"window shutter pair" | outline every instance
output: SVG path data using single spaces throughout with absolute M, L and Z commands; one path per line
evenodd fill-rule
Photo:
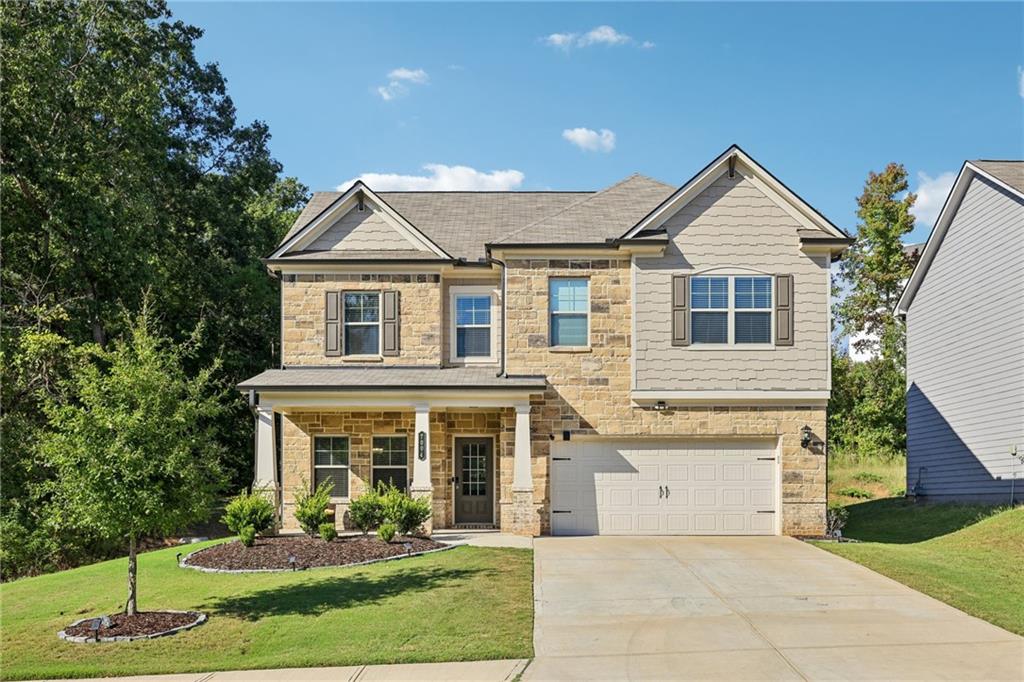
M 383 291 L 381 295 L 381 312 L 382 356 L 398 356 L 400 352 L 400 303 L 398 291 Z M 342 292 L 330 292 L 326 293 L 325 308 L 325 356 L 343 356 L 342 325 L 343 304 Z
M 793 275 L 775 275 L 775 346 L 792 346 L 794 342 L 793 281 Z M 689 303 L 689 275 L 677 275 L 672 277 L 672 346 L 690 346 Z

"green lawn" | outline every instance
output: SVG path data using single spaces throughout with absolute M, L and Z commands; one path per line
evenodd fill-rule
M 0 673 L 4 679 L 48 678 L 244 669 L 532 657 L 532 554 L 530 550 L 460 547 L 450 551 L 357 568 L 271 574 L 209 574 L 177 567 L 176 548 L 140 554 L 140 610 L 193 609 L 209 613 L 209 622 L 193 630 L 150 641 L 81 645 L 59 641 L 55 633 L 74 619 L 121 610 L 126 592 L 126 559 L 110 561 L 63 572 L 20 580 L 0 586 L 2 654 Z
M 837 501 L 843 504 L 849 504 L 868 499 L 880 499 L 890 497 L 902 497 L 905 491 L 906 478 L 905 467 L 905 460 L 890 461 L 873 458 L 854 459 L 842 458 L 830 458 L 828 466 L 828 487 L 829 501 Z M 855 492 L 865 497 L 855 497 L 845 493 Z
M 929 505 L 915 504 L 899 499 L 883 499 L 849 505 L 850 517 L 843 535 L 863 541 L 858 543 L 816 543 L 819 547 L 852 560 L 976 616 L 1024 636 L 1024 579 L 1020 570 L 1024 563 L 1024 508 L 1003 509 L 974 505 Z

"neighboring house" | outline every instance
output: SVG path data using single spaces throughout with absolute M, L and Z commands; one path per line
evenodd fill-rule
M 1012 451 L 1024 457 L 1024 269 L 1024 161 L 969 161 L 963 165 L 896 309 L 907 321 L 907 492 L 939 500 L 979 500 L 997 503 L 1009 502 L 1012 489 L 1017 500 L 1024 499 L 1024 464 Z
M 879 339 L 876 335 L 863 330 L 849 336 L 847 352 L 851 360 L 855 362 L 865 362 L 878 357 L 880 350 L 878 346 Z M 904 244 L 903 250 L 910 262 L 916 265 L 920 257 L 924 244 Z M 905 287 L 906 280 L 900 283 Z
M 679 189 L 636 174 L 599 192 L 376 192 L 359 181 L 345 192 L 317 192 L 266 265 L 281 281 L 282 366 L 240 383 L 256 413 L 256 484 L 281 488 L 285 529 L 295 527 L 293 501 L 298 490 L 330 479 L 342 523 L 348 501 L 382 480 L 432 500 L 432 527 L 491 526 L 518 534 L 822 534 L 826 496 L 825 432 L 830 383 L 830 265 L 850 239 L 737 147 L 731 147 Z

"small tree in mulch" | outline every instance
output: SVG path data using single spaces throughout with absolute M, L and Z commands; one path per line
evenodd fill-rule
M 125 314 L 126 332 L 107 349 L 93 346 L 80 358 L 72 374 L 68 394 L 77 396 L 76 402 L 46 406 L 54 430 L 43 445 L 44 456 L 58 473 L 55 497 L 72 523 L 88 528 L 103 537 L 128 540 L 128 596 L 124 613 L 132 617 L 137 613 L 137 542 L 143 536 L 166 535 L 207 517 L 223 478 L 220 469 L 221 448 L 216 444 L 213 421 L 224 408 L 220 390 L 213 385 L 214 366 L 189 377 L 184 366 L 198 340 L 198 329 L 188 344 L 176 345 L 161 336 L 147 301 L 134 319 Z

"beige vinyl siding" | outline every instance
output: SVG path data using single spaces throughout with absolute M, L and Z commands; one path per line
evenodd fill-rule
M 302 250 L 309 251 L 328 251 L 335 250 L 358 251 L 398 251 L 421 250 L 419 246 L 407 239 L 380 213 L 372 209 L 371 204 L 367 202 L 362 212 L 355 207 L 339 219 Z
M 981 177 L 973 178 L 908 310 L 908 405 L 908 489 L 920 479 L 927 496 L 968 499 L 990 497 L 992 501 L 1009 501 L 1009 480 L 1015 469 L 1008 449 L 1012 442 L 1024 450 L 1024 274 L 1024 201 Z M 1024 477 L 1024 467 L 1017 463 L 1018 476 Z M 1024 480 L 1019 480 L 1016 488 L 1024 488 Z
M 738 170 L 733 179 L 724 174 L 665 223 L 671 242 L 662 258 L 637 258 L 635 275 L 636 301 L 636 389 L 641 390 L 827 390 L 829 357 L 828 256 L 802 253 L 797 232 L 802 226 Z M 708 268 L 744 268 L 772 275 L 787 274 L 794 276 L 794 345 L 756 349 L 707 349 L 698 345 L 672 346 L 672 275 L 699 274 Z

